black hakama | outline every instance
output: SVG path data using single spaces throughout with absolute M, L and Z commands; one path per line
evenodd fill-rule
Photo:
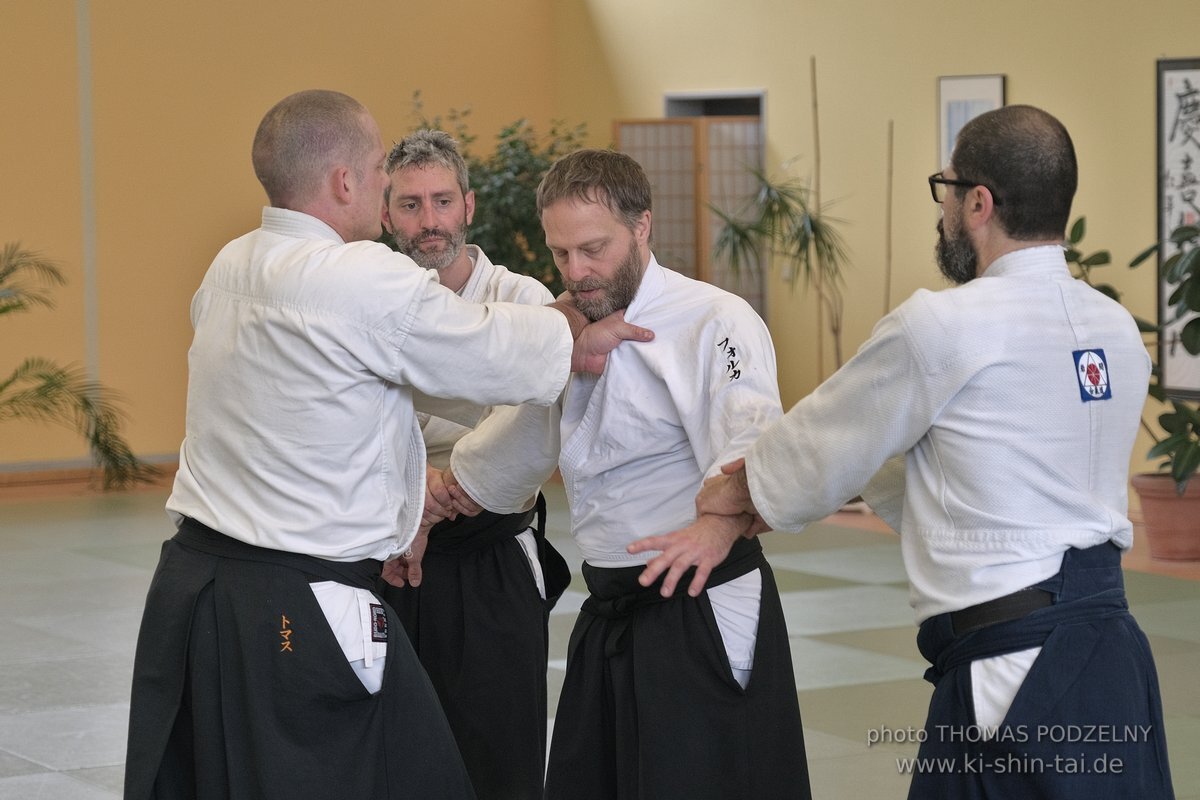
M 584 604 L 571 637 L 566 676 L 555 721 L 547 778 L 547 800 L 662 800 L 667 797 L 700 800 L 809 798 L 810 792 L 802 729 L 787 634 L 777 586 L 757 540 L 740 539 L 727 559 L 712 573 L 710 587 L 759 569 L 762 574 L 762 592 L 753 667 L 747 687 L 743 690 L 733 675 L 707 592 L 693 599 L 682 588 L 666 601 L 659 594 L 659 584 L 644 589 L 636 581 L 643 567 L 601 569 L 585 564 L 584 573 L 591 595 Z M 679 584 L 687 587 L 690 573 Z
M 175 538 L 166 542 L 148 594 L 135 658 L 125 785 L 125 800 L 228 799 L 475 797 L 436 695 L 392 612 L 385 605 L 387 651 L 382 689 L 373 695 L 366 690 L 348 662 L 309 584 L 310 580 L 332 580 L 373 590 L 379 575 L 380 561 L 341 563 L 260 548 L 230 538 L 187 519 Z
M 386 587 L 384 597 L 394 608 L 438 694 L 474 786 L 480 800 L 541 800 L 546 753 L 548 612 L 571 580 L 565 561 L 545 539 L 545 504 L 540 495 L 536 512 L 502 515 L 485 511 L 477 516 L 444 521 L 431 530 L 428 547 L 422 561 L 423 577 L 420 587 Z M 539 594 L 527 556 L 514 537 L 536 523 L 535 538 L 548 596 L 544 602 Z

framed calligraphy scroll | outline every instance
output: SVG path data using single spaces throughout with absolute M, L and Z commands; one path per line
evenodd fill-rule
M 938 78 L 938 96 L 939 118 L 938 134 L 939 148 L 939 170 L 948 166 L 958 132 L 968 121 L 982 113 L 1000 108 L 1005 104 L 1005 76 L 1001 74 L 983 75 L 943 76 Z
M 1180 331 L 1195 313 L 1177 318 L 1166 302 L 1174 289 L 1163 277 L 1163 264 L 1178 248 L 1169 241 L 1170 233 L 1182 224 L 1194 225 L 1200 221 L 1200 58 L 1190 59 L 1163 59 L 1157 61 L 1158 238 L 1161 243 L 1158 254 L 1159 273 L 1159 326 L 1158 361 L 1160 372 L 1160 382 L 1167 394 L 1182 398 L 1200 398 L 1200 357 L 1189 354 L 1180 343 Z

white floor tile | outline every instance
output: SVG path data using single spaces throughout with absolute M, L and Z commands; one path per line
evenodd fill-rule
M 1139 604 L 1133 612 L 1140 627 L 1146 632 L 1194 642 L 1200 642 L 1200 600 L 1191 599 L 1185 600 Z
M 880 584 L 906 582 L 907 577 L 898 547 L 886 545 L 827 549 L 770 555 L 770 561 L 773 566 L 867 584 Z
M 574 618 L 577 614 L 583 602 L 588 596 L 587 592 L 571 589 L 567 589 L 559 599 L 551 612 L 551 616 L 561 616 L 568 615 Z
M 78 580 L 116 577 L 127 579 L 142 579 L 152 573 L 153 565 L 149 571 L 108 560 L 67 550 L 51 549 L 28 549 L 24 550 L 9 550 L 0 564 L 0 583 L 7 587 L 44 585 L 47 581 L 61 583 Z
M 119 800 L 121 793 L 80 781 L 60 773 L 42 773 L 4 778 L 0 778 L 0 796 L 6 800 Z
M 0 715 L 21 714 L 43 710 L 100 706 L 129 702 L 133 661 L 132 654 L 99 653 L 95 655 L 78 658 L 9 664 L 4 667 L 4 680 L 0 682 Z
M 103 611 L 79 611 L 65 618 L 62 614 L 39 614 L 23 615 L 12 620 L 13 624 L 33 634 L 38 633 L 53 637 L 67 652 L 52 648 L 48 650 L 34 646 L 46 658 L 59 658 L 72 655 L 70 651 L 75 648 L 84 648 L 86 652 L 104 652 L 120 654 L 132 660 L 144 607 L 140 603 Z M 4 662 L 10 654 L 0 655 L 0 663 Z M 69 620 L 69 624 L 64 624 L 64 620 Z
M 54 770 L 65 770 L 121 764 L 124 760 L 129 711 L 128 703 L 56 709 L 22 714 L 0 714 L 0 748 L 20 757 Z M 50 795 L 45 797 L 72 797 L 72 795 Z
M 110 800 L 119 797 L 128 717 L 128 693 L 134 645 L 145 596 L 162 540 L 169 535 L 162 492 L 6 504 L 0 511 L 0 799 Z M 785 592 L 782 598 L 789 629 L 798 690 L 806 690 L 802 703 L 808 750 L 815 797 L 850 797 L 861 800 L 904 797 L 909 782 L 896 768 L 896 747 L 866 748 L 846 715 L 889 717 L 905 700 L 895 687 L 918 683 L 926 664 L 920 659 L 863 650 L 863 633 L 838 638 L 846 644 L 810 639 L 813 635 L 898 628 L 911 638 L 914 621 L 906 590 L 887 585 L 905 580 L 897 543 L 837 529 L 818 541 L 809 535 L 805 549 L 783 548 L 769 556 L 776 567 L 857 584 L 838 588 Z M 1180 583 L 1175 595 L 1171 578 L 1154 581 L 1153 603 L 1140 602 L 1134 611 L 1146 632 L 1180 641 L 1158 662 L 1178 797 L 1200 797 L 1200 761 L 1191 757 L 1200 742 L 1200 718 L 1193 700 L 1197 660 L 1185 642 L 1200 642 L 1200 607 L 1194 584 Z M 551 538 L 576 573 L 574 584 L 553 611 L 549 709 L 556 709 L 570 624 L 587 594 L 578 574 L 579 552 L 569 537 L 561 486 L 548 486 Z
M 924 662 L 871 652 L 857 648 L 825 642 L 800 636 L 791 636 L 790 645 L 797 689 L 802 690 L 861 684 L 921 677 L 927 666 Z
M 878 586 L 853 586 L 818 590 L 782 592 L 782 603 L 790 635 L 802 635 L 892 627 L 913 627 L 913 609 L 908 605 L 908 590 Z
M 152 575 L 145 573 L 114 577 L 97 578 L 82 574 L 68 579 L 46 578 L 40 587 L 0 583 L 0 606 L 6 615 L 18 618 L 32 616 L 59 615 L 65 624 L 78 612 L 106 612 L 120 609 L 143 608 Z

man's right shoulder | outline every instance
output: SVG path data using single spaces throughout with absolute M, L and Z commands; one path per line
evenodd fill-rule
M 419 267 L 407 257 L 379 243 L 366 241 L 346 243 L 283 236 L 259 230 L 230 242 L 218 254 L 204 279 L 203 287 L 250 297 L 272 298 L 277 301 L 308 307 L 342 307 L 348 300 L 351 305 L 368 305 L 375 301 L 394 303 L 399 297 L 414 297 L 435 280 L 432 273 Z
M 533 276 L 516 272 L 500 265 L 493 265 L 494 271 L 489 282 L 489 301 L 511 302 L 532 305 L 544 305 L 554 302 L 555 298 L 544 283 Z

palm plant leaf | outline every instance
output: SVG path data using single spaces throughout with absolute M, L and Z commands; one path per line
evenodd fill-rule
M 35 305 L 52 308 L 53 304 L 48 291 L 50 285 L 61 285 L 65 283 L 65 279 L 56 263 L 35 252 L 22 249 L 17 242 L 5 244 L 0 251 L 0 315 L 11 312 L 26 310 Z M 25 277 L 37 279 L 36 284 L 25 281 Z
M 92 456 L 103 471 L 103 484 L 105 489 L 122 488 L 153 479 L 159 472 L 156 468 L 139 460 L 118 433 L 124 415 L 117 405 L 119 398 L 98 383 L 87 379 L 82 370 L 73 366 L 64 368 L 49 360 L 35 357 L 26 359 L 6 378 L 0 381 L 0 422 L 19 419 L 60 424 L 75 430 L 87 439 Z
M 716 257 L 740 258 L 749 252 L 760 258 L 765 250 L 800 268 L 789 273 L 792 283 L 802 276 L 806 283 L 812 282 L 818 271 L 830 283 L 841 282 L 840 266 L 847 259 L 844 241 L 834 226 L 842 221 L 815 212 L 810 202 L 811 190 L 806 184 L 795 178 L 776 180 L 759 169 L 751 169 L 758 189 L 736 217 L 713 208 L 725 224 L 718 235 L 714 253 Z
M 764 239 L 760 229 L 755 223 L 745 221 L 710 204 L 709 210 L 721 219 L 720 229 L 714 244 L 714 256 L 727 262 L 734 275 L 739 275 L 743 268 L 753 271 L 761 262 L 760 242 Z
M 119 433 L 124 416 L 117 405 L 118 398 L 98 383 L 88 379 L 79 367 L 62 368 L 48 359 L 26 358 L 7 378 L 0 380 L 0 422 L 23 420 L 61 424 L 74 429 L 86 439 L 95 462 L 101 467 L 104 489 L 121 488 L 153 480 L 159 473 L 156 468 L 138 459 Z M 33 306 L 53 307 L 49 289 L 66 281 L 56 263 L 13 242 L 0 247 L 0 314 L 29 310 Z
M 774 178 L 761 168 L 750 168 L 755 184 L 755 191 L 735 214 L 710 205 L 710 209 L 719 219 L 720 223 L 713 250 L 713 257 L 728 264 L 735 275 L 748 263 L 758 266 L 765 258 L 783 263 L 781 276 L 794 290 L 798 283 L 814 288 L 819 298 L 818 317 L 820 327 L 827 325 L 832 336 L 837 364 L 841 365 L 841 326 L 844 307 L 842 270 L 847 261 L 847 246 L 836 226 L 845 223 L 824 213 L 815 194 L 808 184 L 794 177 Z M 816 343 L 819 361 L 822 348 L 820 329 Z M 819 321 L 827 308 L 829 316 L 825 323 Z

